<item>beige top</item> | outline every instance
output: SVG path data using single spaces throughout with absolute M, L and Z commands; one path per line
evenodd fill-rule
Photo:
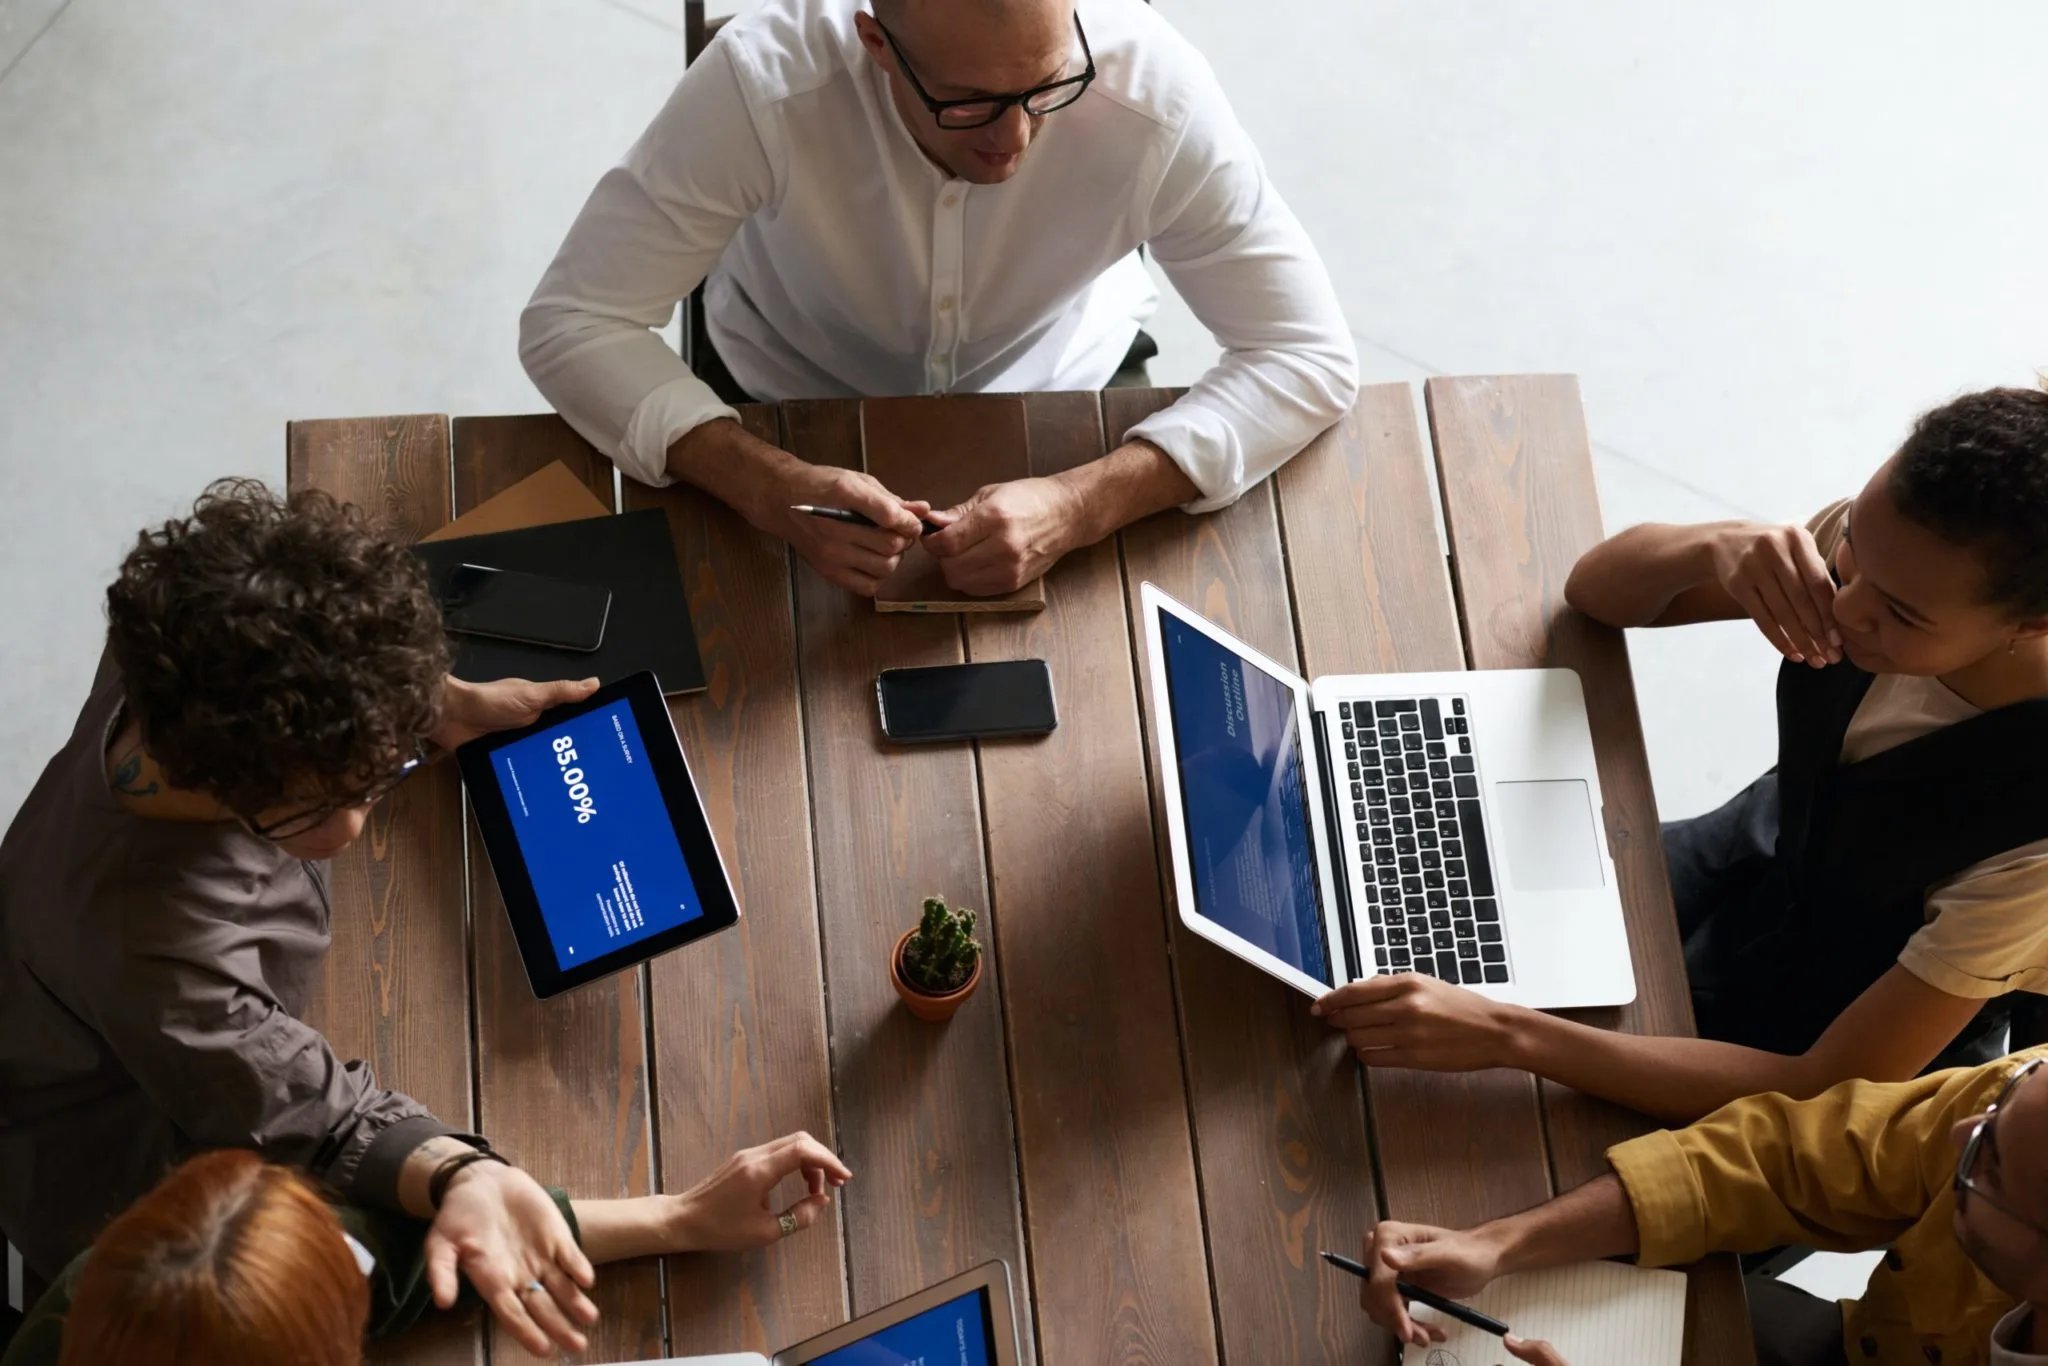
M 1954 878 L 1927 889 L 1924 924 L 1901 951 L 1899 962 L 1928 985 L 1955 996 L 1985 1000 L 2015 989 L 2048 994 L 2048 839 L 2021 846 L 1968 868 Z M 1933 677 L 1886 674 L 1877 677 L 1849 724 L 1840 757 L 1844 763 L 1859 762 L 1935 730 L 1979 715 L 1981 711 Z M 1832 565 L 1848 517 L 1848 499 L 1824 509 L 1807 524 L 1823 557 Z

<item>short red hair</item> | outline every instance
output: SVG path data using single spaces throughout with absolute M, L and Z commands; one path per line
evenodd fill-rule
M 107 1227 L 94 1244 L 79 1278 L 64 1329 L 60 1366 L 359 1366 L 369 1309 L 368 1288 L 334 1213 L 306 1177 L 244 1151 L 217 1151 L 191 1158 Z

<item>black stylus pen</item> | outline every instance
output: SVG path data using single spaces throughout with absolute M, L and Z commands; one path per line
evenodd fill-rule
M 1503 1337 L 1510 1334 L 1509 1326 L 1485 1314 L 1404 1281 L 1396 1281 L 1396 1288 L 1404 1299 L 1423 1304 L 1480 1330 Z M 1324 1250 L 1320 1255 L 1332 1265 L 1363 1279 L 1370 1276 L 1368 1268 L 1353 1259 Z
M 789 510 L 809 516 L 873 528 L 877 524 L 866 515 L 855 510 L 833 507 L 810 505 L 791 505 Z M 943 529 L 940 525 L 928 519 L 920 518 L 923 534 L 930 535 Z

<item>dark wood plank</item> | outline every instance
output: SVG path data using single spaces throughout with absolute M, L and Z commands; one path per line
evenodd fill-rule
M 475 943 L 480 1126 L 502 1151 L 541 1181 L 587 1198 L 639 1196 L 654 1190 L 646 1042 L 645 970 L 624 972 L 547 1001 L 535 1000 L 519 959 L 495 876 L 471 821 L 469 842 Z M 454 474 L 458 515 L 554 460 L 562 460 L 609 506 L 613 501 L 612 466 L 555 415 L 526 417 L 459 419 L 453 426 Z M 593 1297 L 602 1311 L 587 1354 L 596 1360 L 627 1360 L 665 1355 L 659 1266 L 646 1261 L 607 1267 Z M 517 1342 L 493 1326 L 493 1364 L 532 1360 Z
M 1639 1034 L 1690 1035 L 1693 1022 L 1627 652 L 1621 633 L 1594 623 L 1564 606 L 1563 587 L 1573 563 L 1603 535 L 1587 432 L 1576 380 L 1569 376 L 1431 379 L 1425 390 L 1470 657 L 1477 668 L 1563 666 L 1577 670 L 1584 685 L 1598 757 L 1607 828 L 1621 886 L 1638 987 L 1637 1001 L 1618 1011 L 1582 1012 L 1589 1021 Z M 1569 1189 L 1605 1171 L 1604 1149 L 1651 1126 L 1639 1116 L 1546 1082 L 1544 1102 L 1557 1183 Z M 1716 1363 L 1748 1361 L 1752 1350 L 1734 1264 L 1724 1257 L 1691 1270 L 1687 1360 Z
M 1208 1238 L 1210 1272 L 1225 1361 L 1246 1364 L 1392 1361 L 1392 1347 L 1357 1308 L 1357 1287 L 1320 1266 L 1317 1250 L 1355 1248 L 1375 1219 L 1376 1201 L 1361 1086 L 1341 1037 L 1308 1014 L 1306 998 L 1182 929 L 1172 908 L 1171 866 L 1158 820 L 1158 774 L 1147 742 L 1145 763 L 1151 775 L 1158 876 L 1165 898 Z M 1196 519 L 1168 511 L 1122 532 L 1128 619 L 1138 623 L 1138 585 L 1147 579 L 1284 663 L 1298 660 L 1272 487 L 1264 483 L 1228 509 Z M 1111 441 L 1176 396 L 1163 390 L 1111 390 L 1102 395 L 1106 433 Z M 1142 641 L 1127 644 L 1144 684 Z
M 969 654 L 975 661 L 1043 658 L 1052 673 L 1060 715 L 1059 729 L 1045 739 L 980 745 L 995 932 L 1000 945 L 1023 1188 L 1040 1337 L 1046 1362 L 1197 1363 L 1216 1361 L 1217 1345 L 1170 975 L 1152 847 L 1152 824 L 1117 548 L 1114 538 L 1063 559 L 1049 576 L 1047 611 L 966 617 Z M 1029 396 L 1031 474 L 1045 476 L 1099 457 L 1105 450 L 1096 394 L 1062 393 Z
M 1282 469 L 1276 479 L 1305 675 L 1458 669 L 1464 666 L 1455 605 L 1437 534 L 1427 464 L 1408 385 L 1392 384 L 1366 389 L 1349 417 Z M 1535 1084 L 1526 1073 L 1502 1070 L 1458 1075 L 1369 1068 L 1367 1074 L 1385 1210 L 1390 1218 L 1457 1228 L 1529 1207 L 1550 1195 Z
M 742 907 L 742 922 L 731 931 L 650 964 L 661 1188 L 684 1191 L 735 1150 L 801 1129 L 832 1145 L 831 1084 L 789 554 L 784 543 L 752 529 L 734 512 L 686 485 L 657 489 L 627 481 L 626 508 L 659 507 L 667 513 L 709 686 L 704 693 L 671 699 L 670 709 Z M 679 1256 L 666 1263 L 671 1350 L 679 1355 L 753 1349 L 768 1355 L 847 1319 L 843 1230 L 836 1204 L 826 1219 L 802 1236 L 758 1253 Z M 743 407 L 742 422 L 765 441 L 781 440 L 773 407 Z
M 332 942 L 308 1020 L 323 1031 L 342 1058 L 367 1058 L 381 1083 L 410 1093 L 449 1123 L 466 1126 L 473 1122 L 466 911 L 462 865 L 463 817 L 459 778 L 445 762 L 420 772 L 374 809 L 360 840 L 331 862 Z M 293 422 L 287 428 L 287 486 L 292 490 L 316 488 L 365 508 L 410 541 L 449 521 L 449 422 L 442 415 Z M 382 1363 L 475 1363 L 483 1357 L 476 1313 L 434 1316 L 412 1335 L 372 1346 L 371 1360 Z
M 926 1025 L 901 1008 L 890 981 L 888 955 L 928 893 L 986 912 L 983 830 L 974 755 L 960 746 L 890 747 L 880 736 L 873 681 L 882 668 L 959 662 L 963 653 L 956 619 L 882 613 L 799 564 L 796 573 L 798 631 L 840 1150 L 856 1176 L 843 1197 L 852 1308 L 862 1314 L 994 1257 L 1007 1259 L 1016 1285 L 1032 1283 L 1023 1237 L 1002 1010 L 999 936 L 984 934 L 987 967 L 977 995 L 945 1026 Z M 848 399 L 784 404 L 785 446 L 804 460 L 859 468 L 859 403 Z M 1029 1319 L 1019 1325 L 1029 1358 L 1037 1357 Z

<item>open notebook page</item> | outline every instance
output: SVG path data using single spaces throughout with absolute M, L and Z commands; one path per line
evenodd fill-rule
M 1681 1366 L 1687 1281 L 1681 1272 L 1648 1270 L 1621 1263 L 1598 1261 L 1540 1271 L 1503 1276 L 1467 1302 L 1474 1308 L 1508 1324 L 1518 1337 L 1547 1340 L 1574 1366 Z M 1428 1349 L 1407 1349 L 1408 1366 L 1518 1366 L 1498 1338 L 1415 1304 L 1411 1311 L 1418 1320 L 1437 1324 L 1448 1333 L 1447 1341 Z

